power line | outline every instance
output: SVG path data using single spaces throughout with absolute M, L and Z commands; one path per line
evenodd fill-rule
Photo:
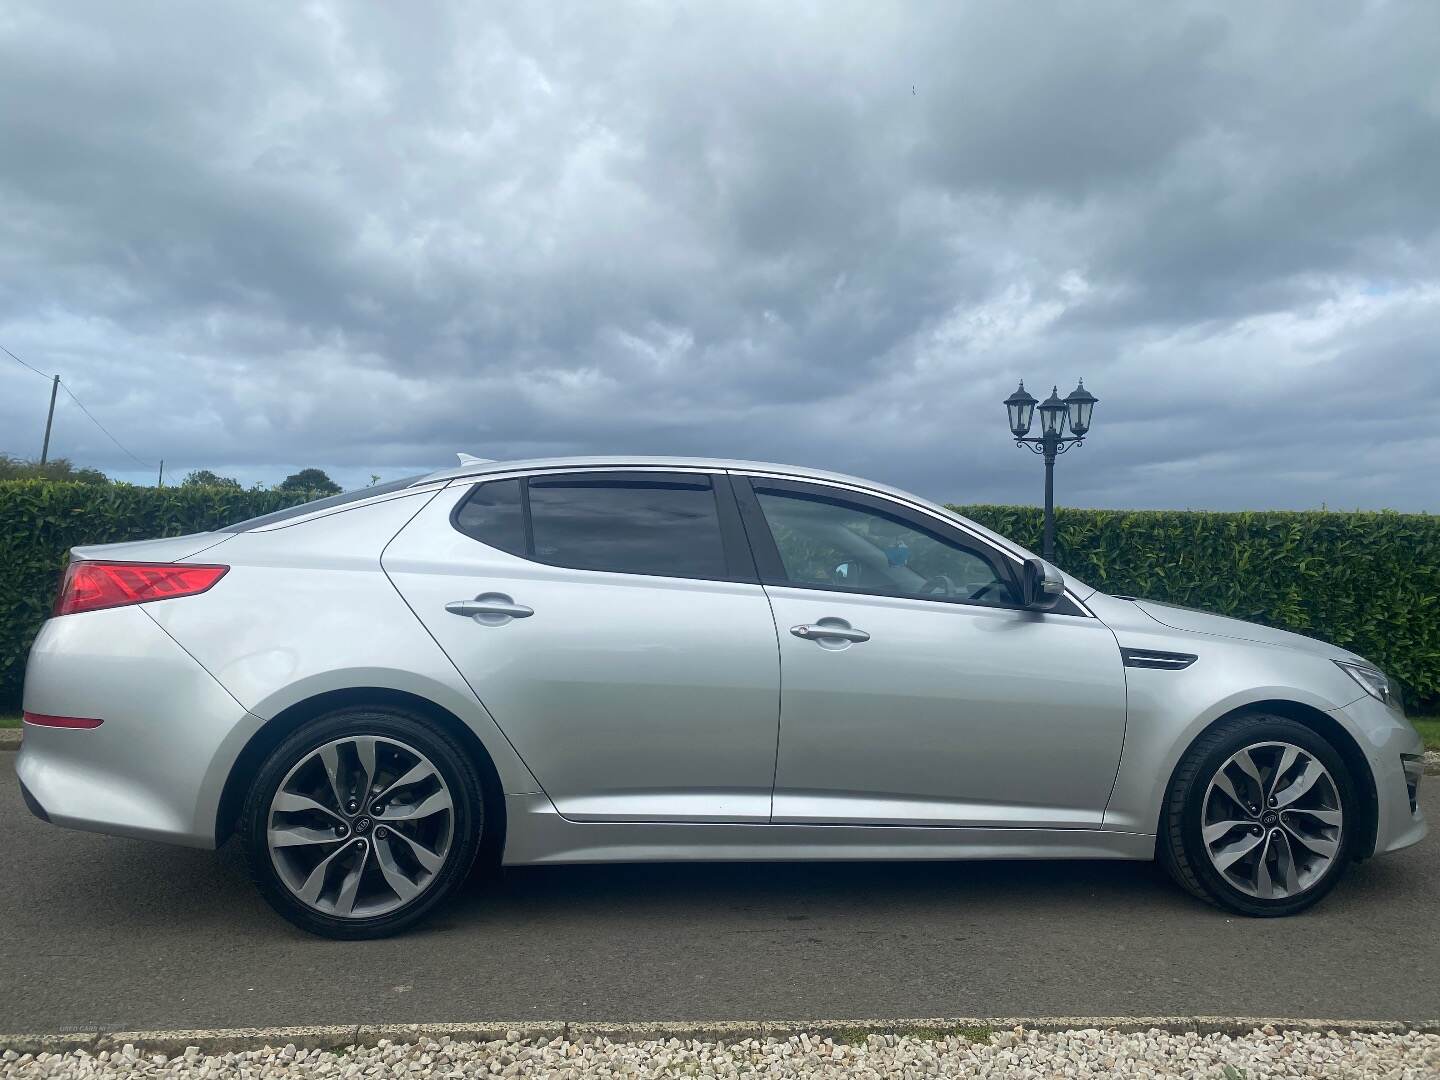
M 62 380 L 58 383 L 87 417 L 124 453 L 139 464 L 148 468 L 155 468 L 154 464 L 141 459 L 122 444 L 94 417 L 80 400 Z
M 0 351 L 4 352 L 24 367 L 46 379 L 52 378 L 52 376 L 45 373 L 34 367 L 16 355 L 7 348 L 0 344 Z
M 143 460 L 128 449 L 96 419 L 68 386 L 56 376 L 48 375 L 22 359 L 1 344 L 0 350 L 27 369 L 48 380 L 54 380 L 77 405 L 88 419 L 124 453 L 139 464 L 148 468 L 155 468 L 154 464 Z M 53 414 L 53 396 L 52 398 L 52 416 Z M 48 425 L 47 427 L 47 444 L 48 442 Z

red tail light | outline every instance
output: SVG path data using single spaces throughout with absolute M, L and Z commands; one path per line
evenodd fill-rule
M 223 565 L 169 564 L 79 561 L 71 563 L 65 573 L 53 612 L 56 616 L 199 594 L 211 588 L 230 568 Z

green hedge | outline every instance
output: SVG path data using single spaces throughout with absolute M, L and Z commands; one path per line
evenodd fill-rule
M 1389 513 L 1110 511 L 1062 510 L 1057 513 L 1057 562 L 1071 573 L 1108 592 L 1143 596 L 1248 619 L 1330 640 L 1372 659 L 1402 682 L 1412 703 L 1432 706 L 1440 700 L 1440 517 Z M 69 547 L 202 531 L 303 501 L 303 495 L 270 491 L 237 491 L 214 488 L 145 488 L 42 481 L 0 481 L 0 706 L 18 706 L 25 657 L 36 630 L 48 612 Z M 1041 511 L 1024 507 L 968 506 L 955 509 L 1031 548 L 1040 548 Z
M 1440 516 L 1390 513 L 1134 511 L 1057 510 L 1056 518 L 1056 563 L 1080 579 L 1109 593 L 1145 597 L 1249 620 L 1327 640 L 1365 656 L 1401 682 L 1410 704 L 1431 707 L 1440 699 Z M 1041 548 L 1042 512 L 1030 507 L 956 506 L 957 511 L 1037 552 Z
M 42 620 L 48 615 L 70 547 L 169 536 L 205 531 L 289 506 L 309 498 L 302 493 L 189 487 L 157 488 L 32 480 L 0 481 L 0 707 L 19 707 L 26 654 Z

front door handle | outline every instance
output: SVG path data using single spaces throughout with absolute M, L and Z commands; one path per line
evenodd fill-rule
M 484 625 L 503 625 L 514 619 L 526 618 L 534 615 L 534 609 L 526 605 L 515 603 L 511 597 L 502 593 L 489 592 L 481 594 L 472 600 L 461 600 L 449 602 L 444 606 L 447 612 L 464 617 L 469 617 Z
M 850 642 L 864 642 L 870 639 L 869 633 L 852 627 L 842 619 L 825 619 L 816 624 L 802 624 L 791 627 L 790 631 L 794 636 L 810 640 L 838 639 Z

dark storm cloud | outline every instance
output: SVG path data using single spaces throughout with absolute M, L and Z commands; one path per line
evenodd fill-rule
M 455 448 L 497 456 L 618 450 L 765 457 L 856 471 L 952 500 L 1032 499 L 1036 464 L 1004 441 L 999 403 L 1022 374 L 1038 394 L 1083 374 L 1102 399 L 1094 440 L 1063 466 L 1063 498 L 1096 505 L 1435 507 L 1440 306 L 1440 9 L 1421 4 L 1169 5 L 816 5 L 332 6 L 10 5 L 0 28 L 0 341 L 45 370 L 56 370 L 141 457 L 272 480 L 288 465 L 324 464 L 349 481 L 444 463 Z M 0 371 L 0 450 L 33 455 L 43 422 L 45 384 L 9 361 Z M 134 466 L 70 406 L 57 417 L 57 451 L 118 472 Z

